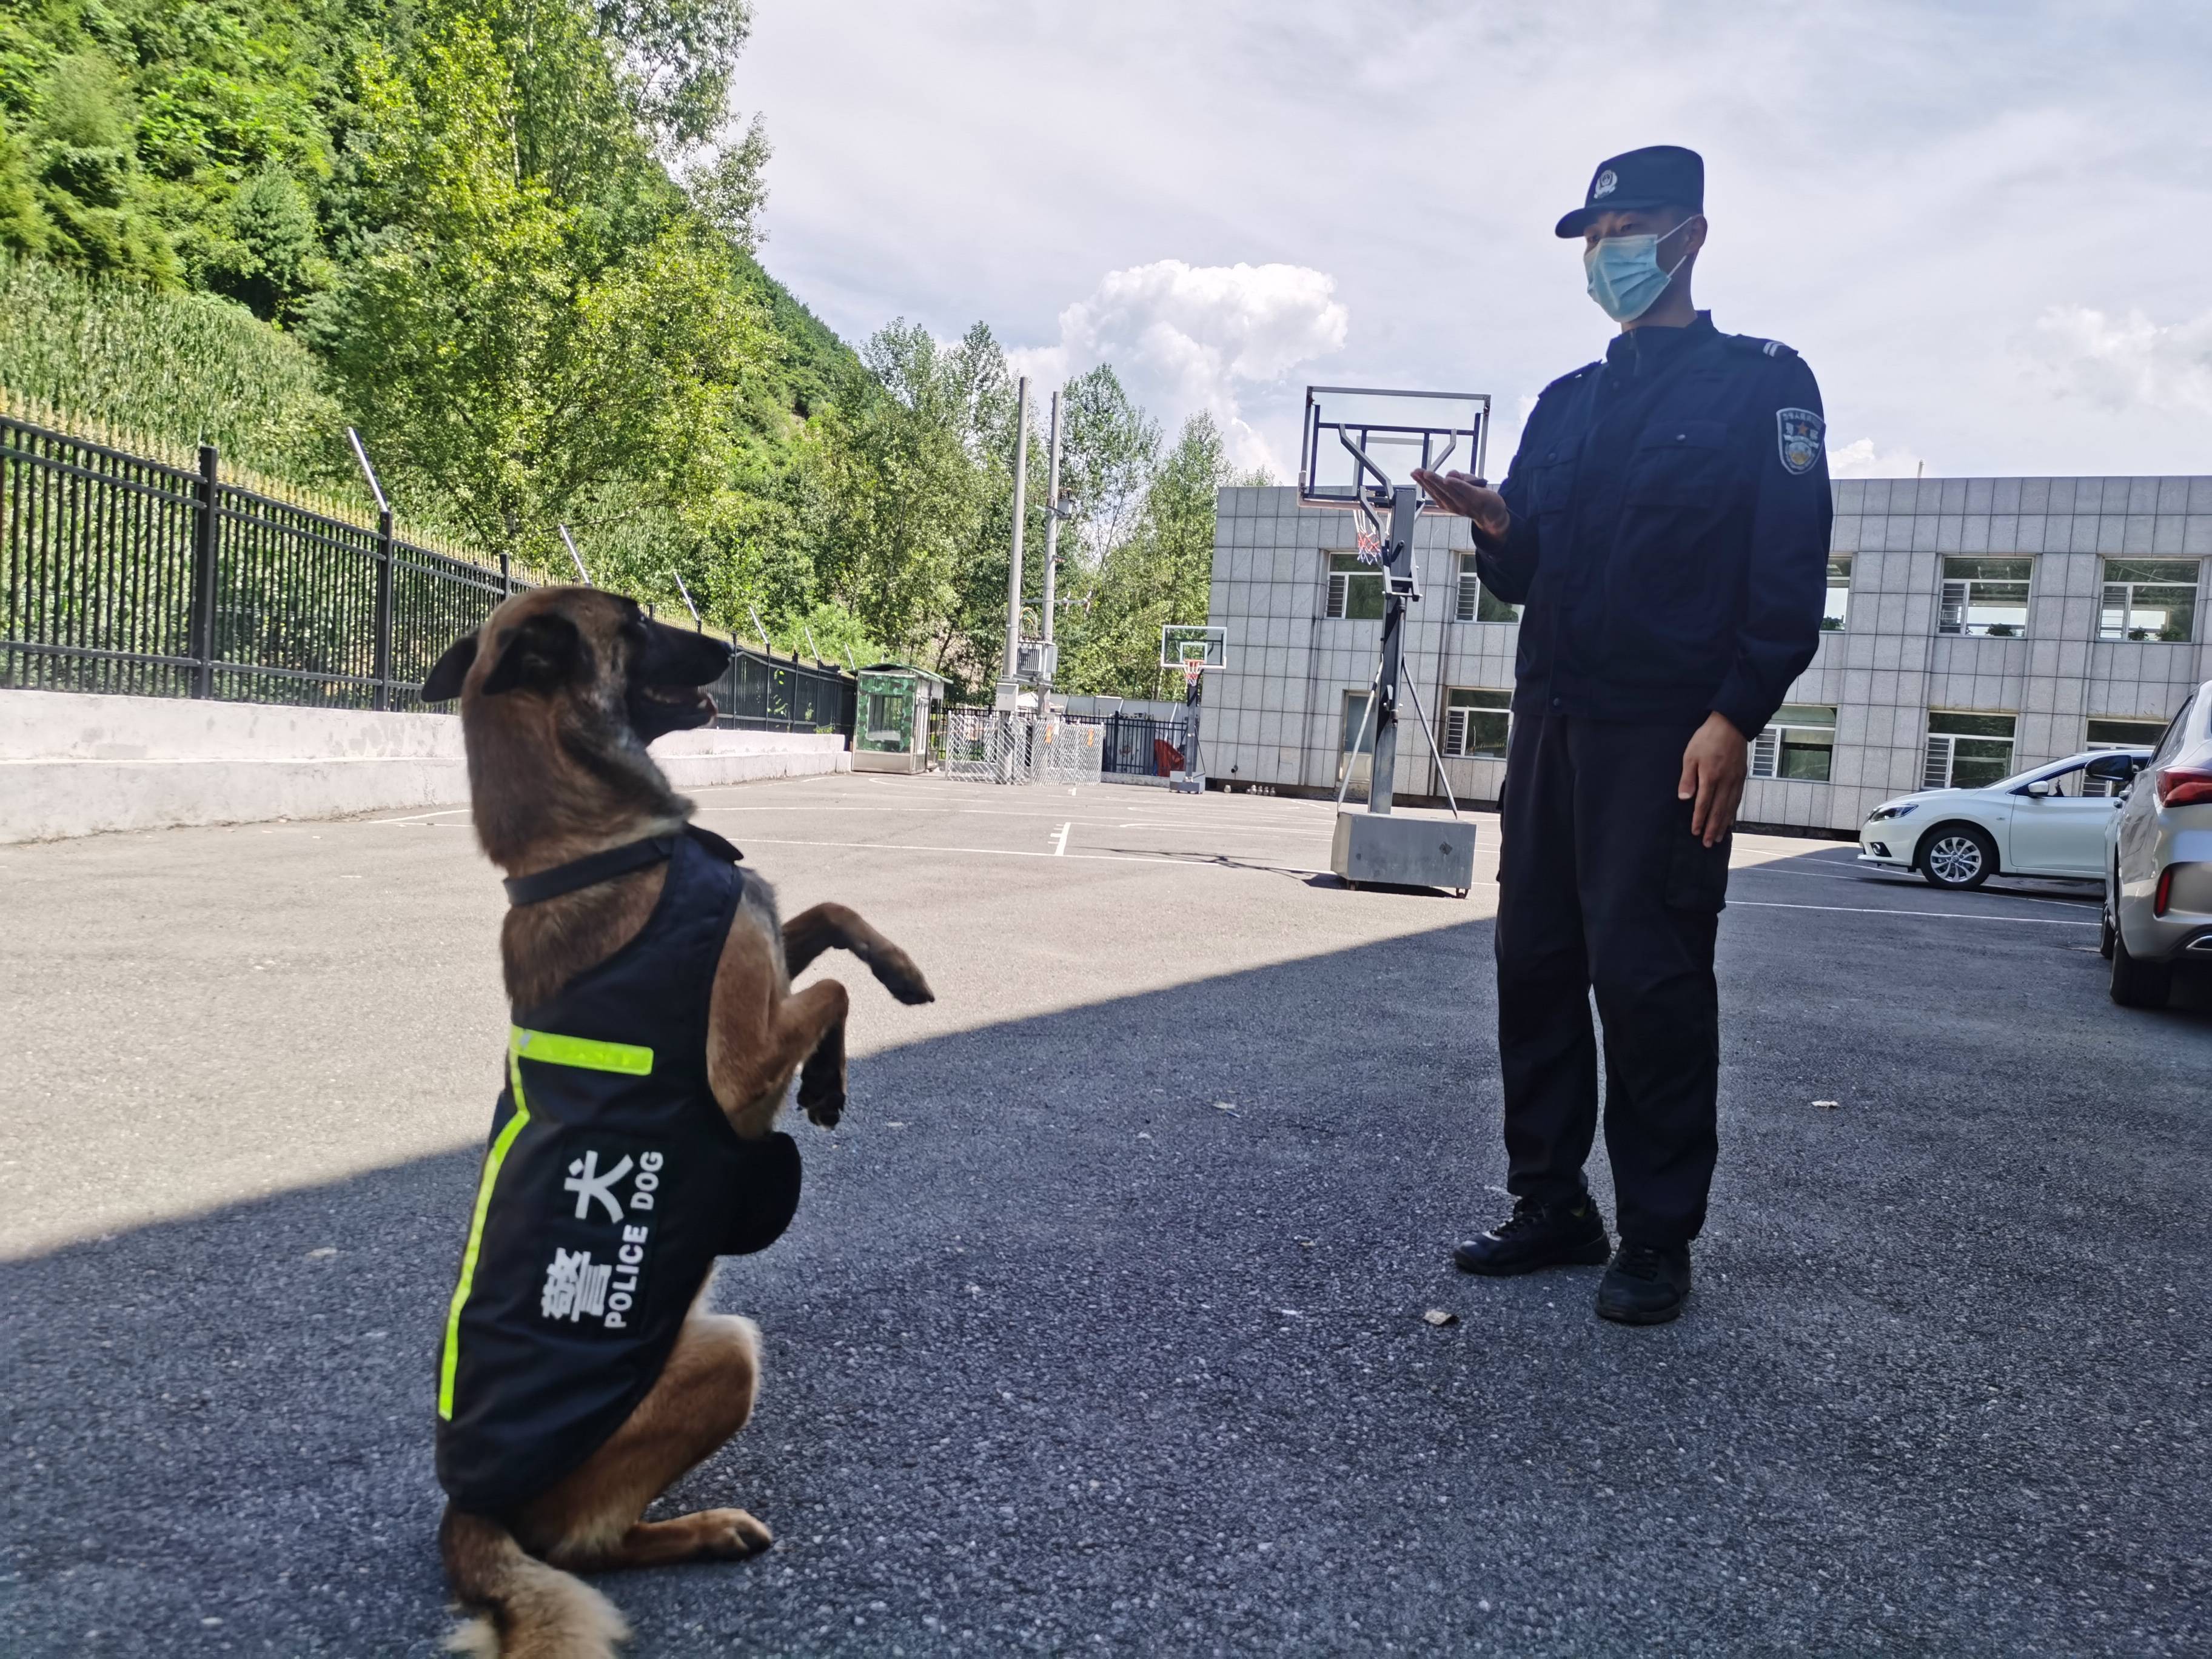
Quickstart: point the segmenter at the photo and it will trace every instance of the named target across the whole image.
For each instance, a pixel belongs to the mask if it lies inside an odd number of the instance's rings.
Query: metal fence
[[[1105,746],[1102,729],[1097,723],[1026,714],[1012,714],[987,708],[950,708],[932,725],[940,766],[949,778],[1013,785],[1039,784],[1078,786],[1099,782]]]
[[[1185,750],[1188,729],[1186,721],[1115,714],[1103,721],[1103,750],[1102,770],[1109,775],[1166,778],[1168,774],[1157,744],[1163,742],[1180,755]]]
[[[502,556],[495,566],[400,540],[386,512],[370,526],[223,480],[216,448],[201,446],[194,471],[0,414],[0,686],[381,709],[421,709],[418,684],[452,641],[477,628],[505,595],[532,586]],[[723,726],[851,732],[856,684],[851,677],[740,647],[714,693]]]

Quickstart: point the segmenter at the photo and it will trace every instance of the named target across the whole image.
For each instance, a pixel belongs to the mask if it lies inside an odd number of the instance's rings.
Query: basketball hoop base
[[[1206,787],[1206,774],[1174,771],[1170,774],[1169,787],[1174,793],[1204,793]]]
[[[1477,830],[1473,821],[1339,810],[1332,845],[1331,870],[1348,885],[1378,884],[1449,889],[1464,898],[1471,885]]]

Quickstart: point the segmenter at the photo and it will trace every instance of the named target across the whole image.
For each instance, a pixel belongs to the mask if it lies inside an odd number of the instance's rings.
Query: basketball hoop
[[[1206,646],[1202,642],[1185,642],[1182,646],[1182,670],[1187,690],[1199,683],[1206,666]]]
[[[1382,556],[1382,538],[1379,532],[1356,522],[1355,526],[1355,536],[1357,556],[1363,562],[1379,563]]]

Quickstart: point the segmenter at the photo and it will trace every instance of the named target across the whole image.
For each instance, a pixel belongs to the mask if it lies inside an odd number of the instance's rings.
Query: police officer
[[[1718,1012],[1713,951],[1749,742],[1765,727],[1818,645],[1832,512],[1820,400],[1812,372],[1786,344],[1719,331],[1692,301],[1691,277],[1706,236],[1702,158],[1682,147],[1655,145],[1606,160],[1555,234],[1582,238],[1589,295],[1620,327],[1602,358],[1551,383],[1539,398],[1501,488],[1462,473],[1416,475],[1440,505],[1472,520],[1480,579],[1500,599],[1523,605],[1502,820],[1495,956],[1511,1217],[1455,1252],[1462,1270],[1496,1276],[1611,1259],[1596,1297],[1601,1316],[1633,1324],[1675,1318],[1691,1287],[1689,1245],[1702,1227],[1717,1149]],[[1620,1213],[1617,1251],[1583,1177],[1598,1119],[1597,1049],[1588,1006],[1594,988],[1604,1036],[1607,1138]]]

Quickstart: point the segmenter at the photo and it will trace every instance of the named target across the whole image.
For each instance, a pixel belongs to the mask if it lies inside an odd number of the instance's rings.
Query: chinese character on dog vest
[[[588,1250],[571,1251],[556,1248],[548,1268],[541,1296],[541,1315],[549,1319],[567,1318],[573,1322],[587,1315],[598,1317],[605,1313],[607,1286],[613,1271],[612,1264],[593,1264]]]
[[[602,1176],[597,1173],[598,1152],[587,1150],[582,1158],[568,1164],[568,1179],[562,1183],[565,1189],[577,1194],[574,1214],[577,1220],[586,1219],[592,1200],[605,1205],[609,1221],[620,1221],[623,1214],[621,1204],[614,1198],[610,1188],[631,1171],[632,1160],[627,1156]]]

